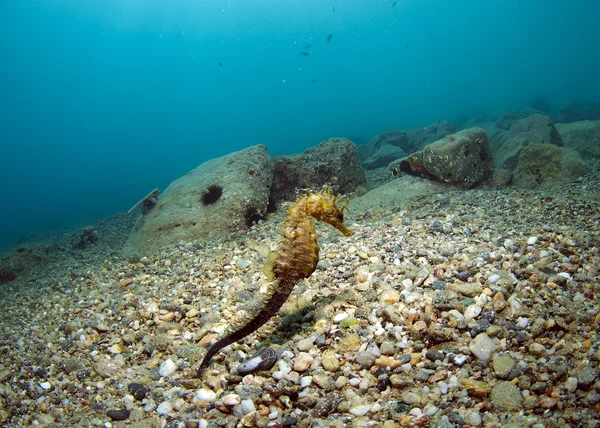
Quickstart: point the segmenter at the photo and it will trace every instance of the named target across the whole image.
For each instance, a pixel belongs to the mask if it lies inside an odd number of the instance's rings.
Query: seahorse
[[[346,236],[351,236],[351,232],[344,224],[344,211],[347,205],[347,201],[342,201],[334,196],[329,189],[326,188],[318,192],[308,192],[291,205],[281,231],[282,238],[279,242],[276,250],[269,255],[263,269],[270,285],[256,312],[233,324],[224,334],[222,338],[210,346],[197,372],[197,376],[201,377],[204,370],[209,364],[212,357],[225,347],[244,338],[258,329],[270,320],[279,310],[288,298],[297,282],[310,276],[315,270],[319,260],[319,248],[317,235],[312,218],[331,225]]]

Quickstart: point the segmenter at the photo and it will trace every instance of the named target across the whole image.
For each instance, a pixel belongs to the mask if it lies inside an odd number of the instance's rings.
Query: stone
[[[264,145],[258,145],[218,158],[209,160],[170,184],[160,197],[155,207],[145,215],[141,216],[136,223],[123,250],[125,256],[133,253],[148,254],[172,244],[194,241],[208,242],[216,239],[229,237],[232,232],[245,229],[266,215],[270,189],[273,178],[273,161]]]
[[[17,247],[16,249],[0,259],[0,284],[11,282],[34,267],[42,263],[46,258],[48,253],[46,247],[41,244],[34,243]]]
[[[586,120],[570,123],[556,123],[556,128],[563,140],[566,148],[567,147],[577,151],[583,159],[596,159],[600,158],[600,120]]]
[[[379,147],[371,154],[372,155],[361,163],[362,167],[368,170],[371,170],[379,168],[386,167],[392,162],[398,159],[406,157],[406,153],[400,148],[393,145],[386,144]]]
[[[365,177],[355,145],[350,140],[343,138],[332,138],[316,146],[310,148],[300,154],[289,156],[275,156],[274,161],[274,173],[271,191],[271,202],[277,205],[281,202],[294,200],[298,189],[320,188],[326,184],[332,185],[334,192],[342,194],[352,192],[360,185],[365,184]]]
[[[453,134],[426,146],[423,150],[423,163],[427,172],[441,181],[459,185],[463,187],[468,188],[490,177],[492,172],[493,160],[492,149],[485,131],[480,128],[470,128]]]
[[[517,165],[512,173],[513,180],[512,181],[514,185],[526,188],[534,188],[543,187],[558,182],[564,182],[573,181],[591,171],[591,167],[581,159],[580,155],[574,150],[568,148],[547,144],[537,144],[523,148],[519,153],[517,160]]]
[[[500,411],[513,411],[522,408],[523,398],[521,393],[518,387],[507,381],[501,381],[492,388],[490,396],[490,400],[494,408]]]
[[[355,357],[355,361],[364,368],[368,368],[372,367],[375,362],[376,357],[370,352],[366,351],[362,351],[357,353]]]
[[[493,368],[496,375],[501,379],[505,379],[516,366],[516,362],[513,358],[508,355],[500,355],[494,359],[493,364]]]
[[[485,333],[480,333],[473,339],[469,345],[469,348],[475,357],[485,363],[489,362],[493,352],[495,351],[496,346],[493,340]]]
[[[546,144],[560,147],[564,146],[564,142],[551,120],[547,117],[540,114],[535,114],[531,116],[517,121],[513,124],[508,132],[496,137],[494,143],[496,159],[496,166],[507,170],[511,172],[518,166],[520,151],[527,147],[539,144]]]

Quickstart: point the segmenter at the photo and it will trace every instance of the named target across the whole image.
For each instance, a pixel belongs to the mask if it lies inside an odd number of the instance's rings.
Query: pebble
[[[494,408],[501,411],[511,411],[520,409],[522,407],[523,399],[522,395],[518,388],[518,387],[507,381],[501,381],[492,388],[490,396],[490,400]]]
[[[497,376],[502,379],[506,378],[509,374],[514,368],[517,362],[511,357],[507,355],[500,355],[494,359],[493,364],[494,371]]]
[[[473,355],[480,360],[485,363],[489,362],[490,358],[496,347],[494,341],[485,333],[480,333],[473,339],[469,345],[469,348]]]
[[[576,391],[578,386],[578,382],[577,378],[573,377],[569,377],[565,382],[565,388],[566,388],[568,392],[572,393]]]
[[[314,358],[309,354],[305,352],[301,352],[295,359],[293,369],[298,372],[303,372],[307,370],[310,366],[312,363]]]
[[[298,341],[297,346],[298,350],[301,351],[309,351],[312,347],[315,341],[315,337],[308,337],[308,338]]]
[[[128,419],[130,415],[130,411],[126,409],[111,409],[107,411],[107,416],[112,419],[110,420],[117,421],[122,421]]]
[[[159,369],[159,374],[163,377],[170,377],[177,369],[177,365],[170,359],[168,359],[162,363]]]
[[[536,236],[531,236],[533,237],[529,237],[527,241],[527,245],[535,245],[538,241],[538,237]]]
[[[40,387],[45,390],[50,390],[52,388],[52,384],[49,382],[42,382],[41,384],[40,382]]]
[[[243,270],[247,268],[251,265],[251,262],[247,260],[237,260],[235,264],[237,269]]]
[[[156,412],[160,414],[168,414],[172,412],[173,410],[173,406],[171,402],[169,401],[162,401],[156,408]]]
[[[254,403],[251,399],[245,399],[240,402],[240,407],[244,415],[248,414],[256,410]]]
[[[546,348],[541,344],[535,342],[530,344],[528,349],[530,354],[537,358],[545,356],[547,352]]]
[[[137,383],[133,382],[128,385],[128,389],[132,395],[136,400],[140,401],[146,398],[147,393],[147,389],[144,385]]]
[[[199,400],[209,402],[213,402],[216,398],[216,393],[213,391],[208,389],[202,388],[196,392],[196,398]]]
[[[372,367],[375,362],[376,358],[371,352],[363,351],[362,352],[358,352],[355,357],[355,361],[364,368],[368,368]]]
[[[333,349],[328,349],[324,351],[321,360],[321,362],[324,369],[330,372],[336,372],[340,370],[340,362],[338,357]]]
[[[371,404],[361,404],[363,405],[359,405],[351,407],[349,411],[352,415],[357,416],[363,416],[367,414],[371,409],[374,406]]]
[[[227,406],[236,406],[234,405],[240,404],[240,396],[237,394],[228,394],[223,397],[221,401]]]

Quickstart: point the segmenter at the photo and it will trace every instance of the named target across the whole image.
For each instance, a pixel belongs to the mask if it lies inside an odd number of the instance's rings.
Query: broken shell
[[[269,347],[266,347],[261,349],[251,357],[240,364],[237,368],[237,370],[240,375],[244,375],[253,373],[264,370],[268,370],[274,365],[277,360],[279,356],[276,351]]]

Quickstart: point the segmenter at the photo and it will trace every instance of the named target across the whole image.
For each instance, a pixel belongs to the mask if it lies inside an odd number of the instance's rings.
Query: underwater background
[[[47,231],[93,220],[128,208],[155,187],[161,188],[208,159],[257,144],[265,144],[272,155],[297,153],[330,137],[347,137],[357,143],[365,142],[383,130],[423,126],[441,119],[456,123],[468,118],[491,116],[522,107],[537,96],[544,96],[555,110],[570,100],[596,101],[600,100],[600,58],[598,54],[600,3],[594,0],[564,1],[371,0],[141,1],[14,0],[0,3],[0,138],[2,142],[0,248],[26,238],[32,231]]]

